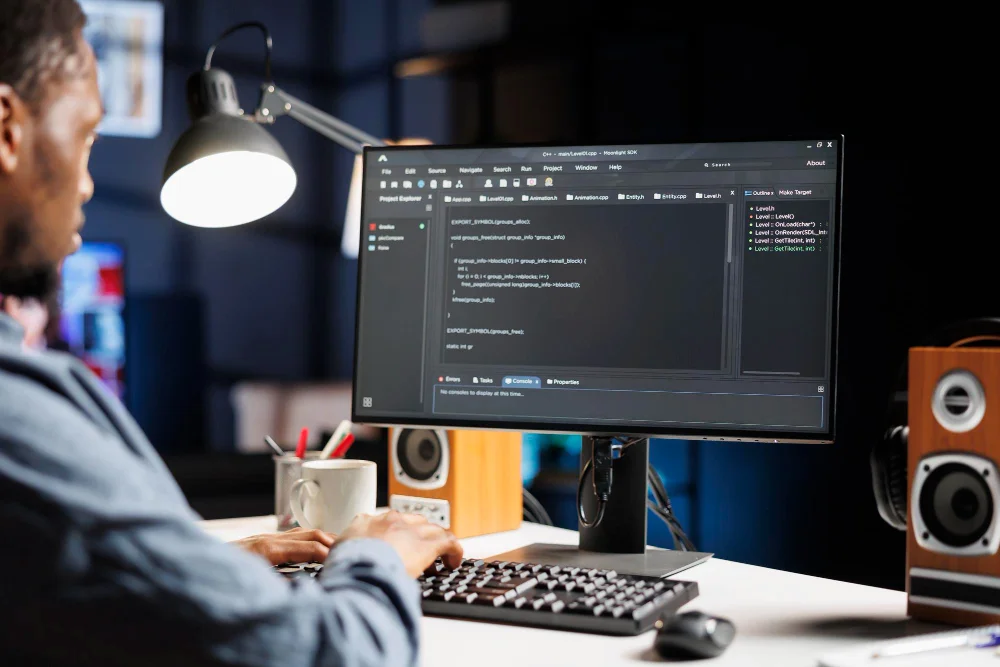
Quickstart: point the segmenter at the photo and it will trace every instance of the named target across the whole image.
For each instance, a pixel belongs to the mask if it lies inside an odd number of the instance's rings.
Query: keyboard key
[[[611,610],[611,615],[617,618],[621,617],[626,613],[626,609],[622,606],[623,607],[617,607]]]
[[[562,612],[565,607],[565,602],[558,600],[551,604],[549,610],[553,613],[558,613]]]
[[[597,578],[592,581],[593,582],[595,586],[600,587],[605,586],[607,582],[607,580],[603,577],[597,577]]]
[[[463,598],[461,595],[459,599],[463,599],[468,604],[472,604],[478,598],[478,594],[473,592],[466,595]]]
[[[572,592],[577,586],[578,585],[574,582],[571,581],[566,583],[562,584],[562,588],[567,592]]]
[[[552,581],[545,582],[544,587],[551,591],[562,587],[562,585],[559,581],[555,580],[550,580]]]
[[[579,573],[581,572],[581,569],[576,567],[572,567],[572,568],[565,569],[564,572],[568,573],[569,575],[574,577]]]
[[[594,592],[598,588],[592,583],[586,583],[581,587],[581,591],[585,594],[589,595]]]
[[[506,601],[504,595],[488,594],[480,594],[471,601],[472,604],[496,607],[502,606]]]
[[[430,597],[436,592],[432,589],[426,589],[422,591],[422,598],[426,599]]]
[[[538,582],[542,582],[547,581],[550,577],[547,573],[543,572],[541,572],[536,575],[536,580],[537,578]]]
[[[666,584],[661,581],[657,582],[653,584],[653,589],[657,592],[664,590],[666,588]]]
[[[602,576],[609,581],[616,579],[619,576],[615,570],[611,570],[609,571],[605,571]]]
[[[624,593],[625,591],[626,595],[631,596],[635,593],[636,590],[634,586],[631,585],[624,588]]]
[[[515,589],[518,594],[522,594],[526,591],[533,589],[539,582],[536,578],[531,578],[520,584]]]
[[[519,609],[523,607],[529,603],[529,600],[525,597],[519,597],[514,600],[513,604],[515,608]]]
[[[593,596],[589,596],[580,600],[581,604],[582,604],[588,607],[594,607],[598,602],[597,598]]]
[[[636,608],[632,612],[632,618],[638,620],[657,611],[657,605],[651,602],[650,602]]]
[[[531,608],[537,611],[542,609],[546,604],[544,599],[539,598],[531,602]]]
[[[541,599],[548,603],[554,602],[557,598],[556,594],[551,592],[544,595],[543,595]]]

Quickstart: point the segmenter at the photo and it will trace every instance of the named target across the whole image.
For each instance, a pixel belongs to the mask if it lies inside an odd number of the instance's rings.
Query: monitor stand
[[[612,472],[612,485],[603,520],[596,526],[588,528],[579,523],[579,546],[538,543],[493,556],[491,560],[540,563],[574,567],[613,569],[619,573],[660,577],[669,576],[711,559],[711,553],[677,551],[667,549],[647,548],[647,475],[649,440],[644,439],[624,449],[620,458],[614,461]],[[583,492],[584,515],[592,518],[595,514],[597,501],[588,475]],[[581,454],[580,471],[591,458],[595,438],[584,436]]]

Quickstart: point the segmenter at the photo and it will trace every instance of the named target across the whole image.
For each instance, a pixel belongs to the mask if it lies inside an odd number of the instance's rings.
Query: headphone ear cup
[[[873,449],[870,460],[874,493],[879,513],[888,524],[900,531],[905,531],[907,527],[907,448],[908,426],[894,426],[887,432],[884,439]]]

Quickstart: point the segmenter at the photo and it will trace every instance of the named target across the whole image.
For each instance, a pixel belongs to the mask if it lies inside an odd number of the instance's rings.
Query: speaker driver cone
[[[964,464],[952,462],[939,466],[927,476],[920,493],[920,511],[927,529],[939,542],[952,547],[965,547],[976,543],[985,535],[991,526],[995,509],[991,492],[980,472]]]
[[[431,479],[440,469],[443,457],[442,444],[434,431],[421,429],[406,430],[397,441],[397,459],[400,466],[409,477],[418,481],[425,481]]]

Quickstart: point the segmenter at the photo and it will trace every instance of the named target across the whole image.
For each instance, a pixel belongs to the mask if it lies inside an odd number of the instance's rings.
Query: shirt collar
[[[20,346],[24,338],[24,331],[23,327],[7,314],[0,312],[0,345],[11,345]]]

